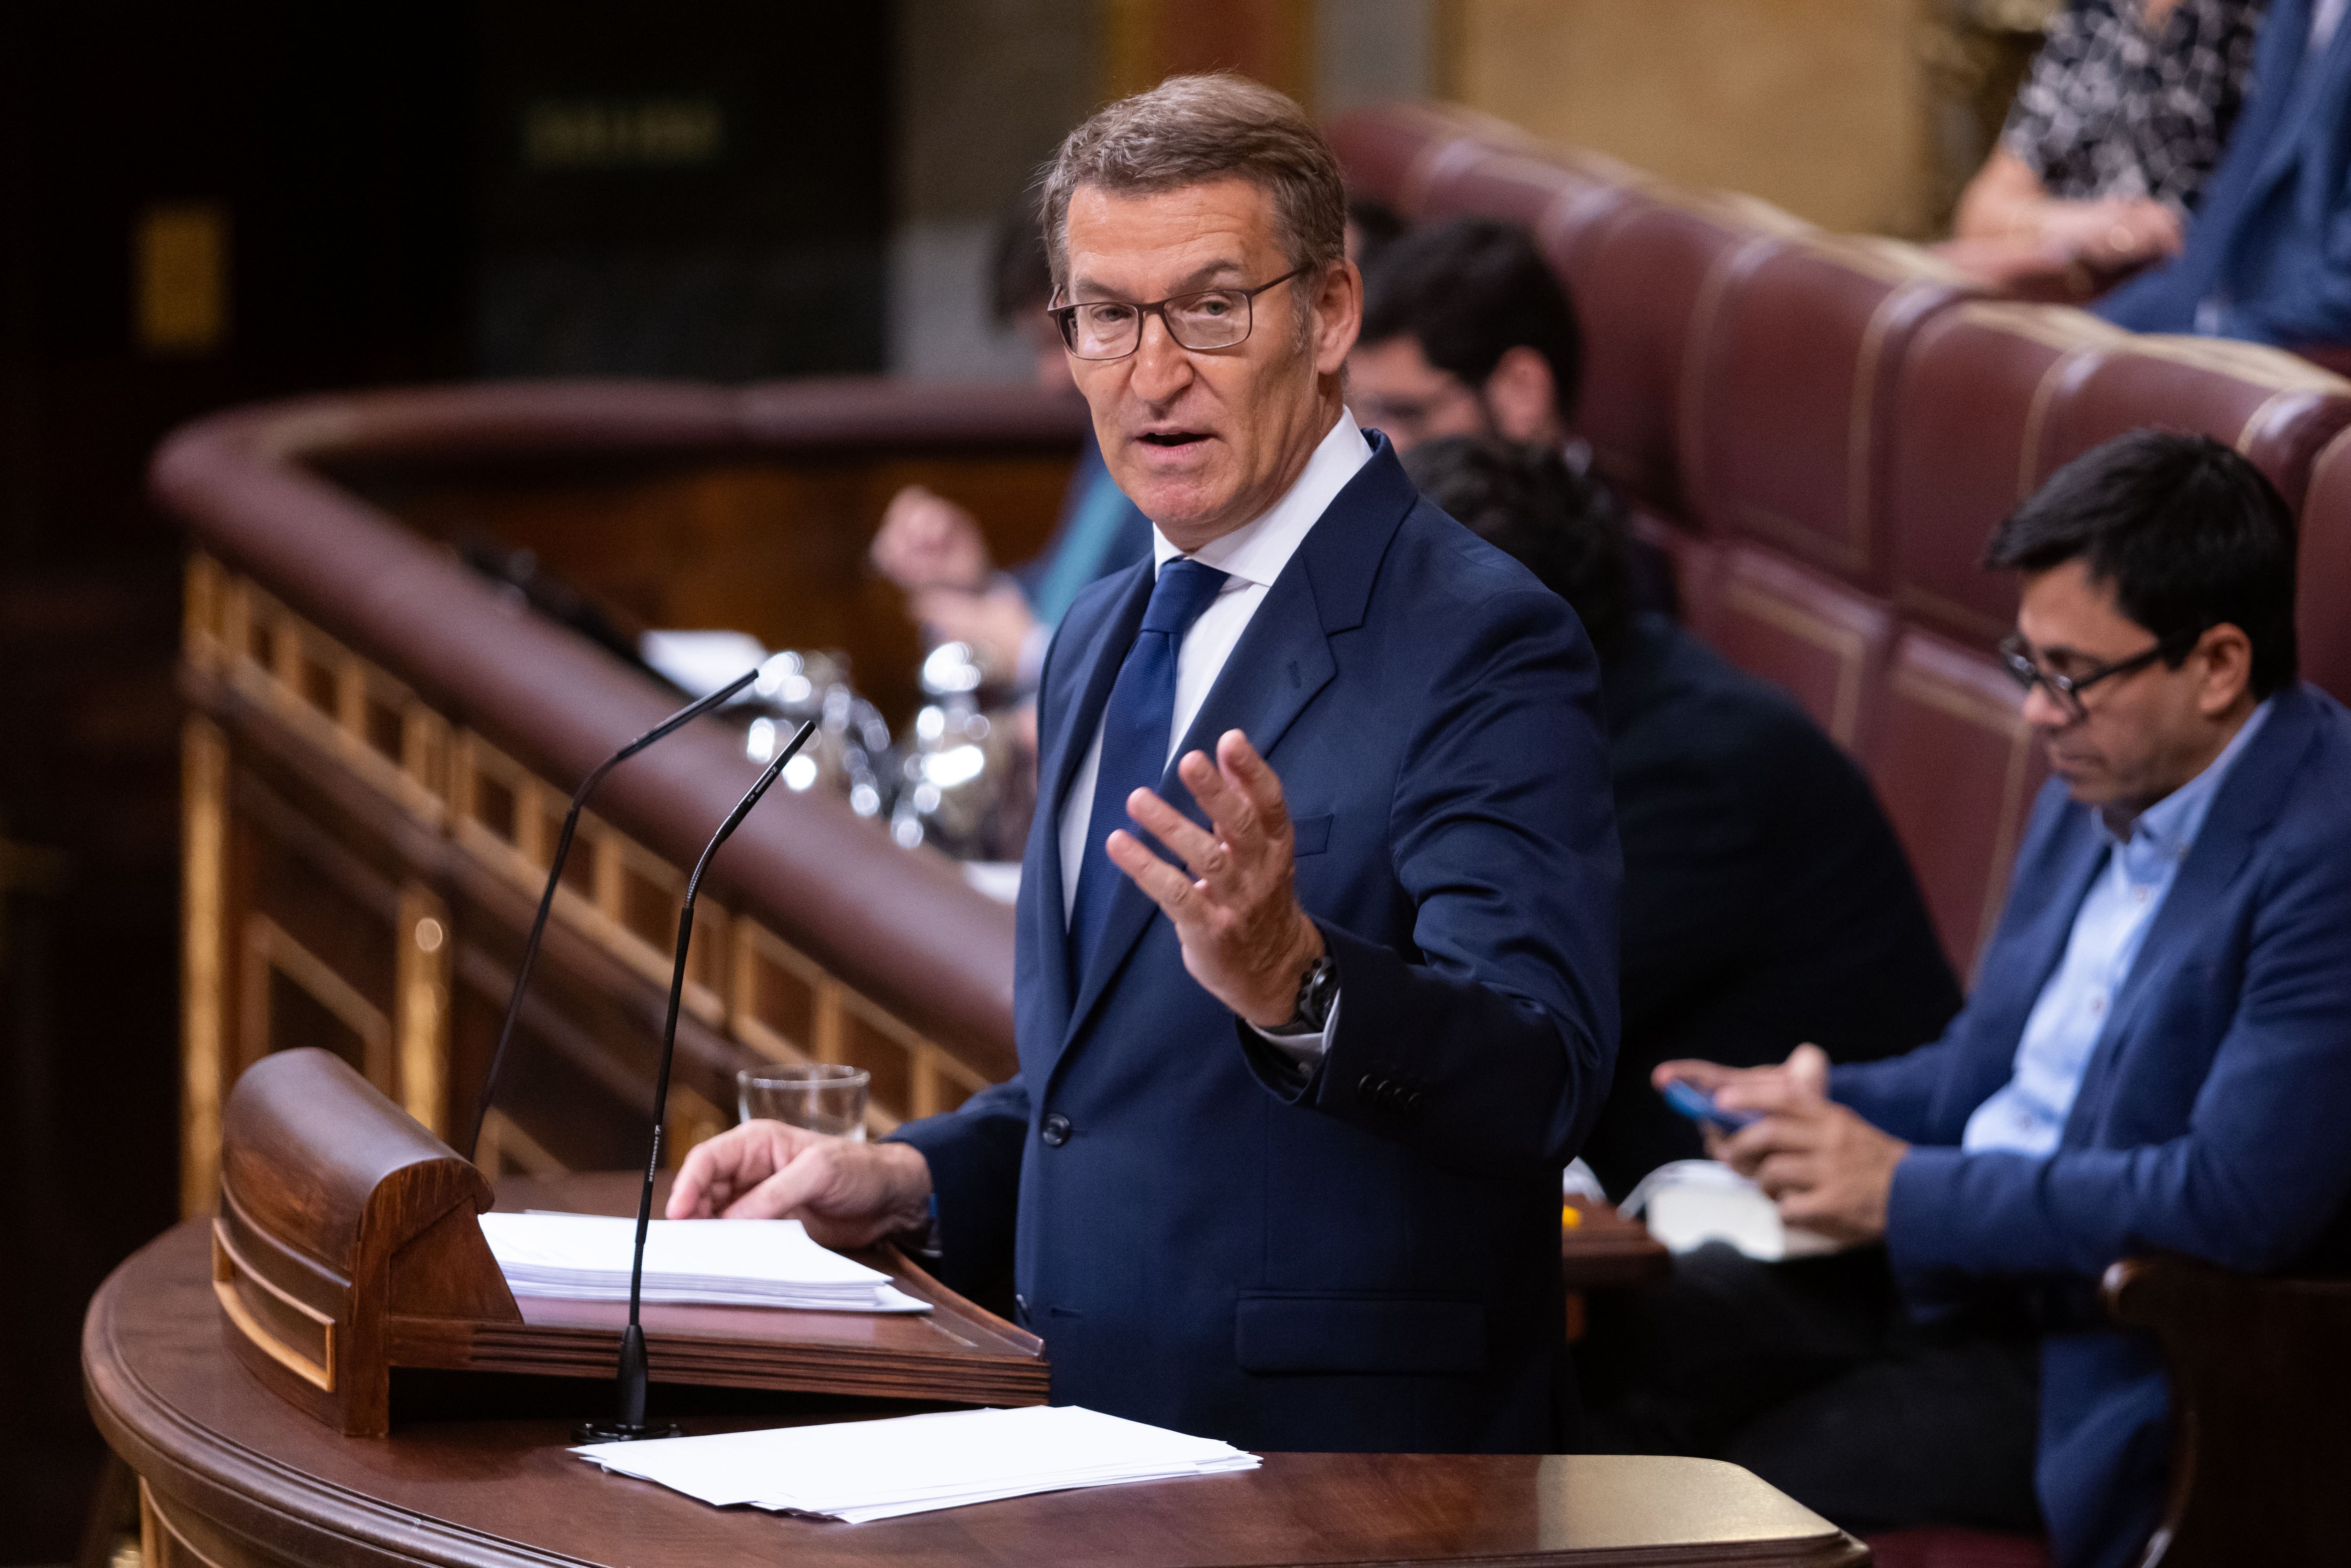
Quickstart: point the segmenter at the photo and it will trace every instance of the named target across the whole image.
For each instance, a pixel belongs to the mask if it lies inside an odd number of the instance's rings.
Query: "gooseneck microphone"
[[[619,765],[705,713],[720,706],[751,684],[760,673],[758,665],[737,679],[683,708],[614,752],[588,775],[574,792],[551,859],[544,891],[517,971],[499,1036],[478,1097],[470,1133],[464,1152],[469,1162],[475,1157],[479,1138],[492,1103],[520,1011],[529,976],[535,964],[584,805],[607,774]]]
[[[583,1421],[575,1431],[582,1444],[677,1437],[682,1431],[674,1422],[648,1424],[645,1418],[648,1377],[645,1344],[641,1324],[642,1278],[655,1179],[661,1162],[668,1088],[697,894],[701,881],[715,854],[814,733],[817,720],[809,718],[764,770],[722,823],[695,863],[684,896],[653,1104],[652,1140],[636,1219],[627,1323],[618,1363],[618,1414],[612,1421]]]

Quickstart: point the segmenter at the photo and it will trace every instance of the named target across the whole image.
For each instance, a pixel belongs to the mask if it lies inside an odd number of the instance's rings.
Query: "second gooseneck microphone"
[[[586,777],[573,794],[550,862],[545,887],[517,968],[499,1035],[479,1093],[471,1130],[463,1153],[469,1161],[475,1159],[479,1138],[497,1086],[521,1009],[528,981],[538,955],[584,806],[604,778],[617,766],[731,698],[758,678],[761,666],[756,666],[730,683],[680,709],[612,754]]]
[[[700,856],[688,881],[680,913],[677,941],[653,1104],[652,1141],[636,1218],[627,1325],[624,1331],[618,1365],[618,1411],[613,1420],[581,1422],[575,1435],[582,1444],[677,1437],[681,1430],[673,1423],[648,1423],[645,1418],[648,1376],[645,1344],[641,1324],[642,1280],[654,1185],[661,1162],[668,1088],[698,888],[716,853],[815,731],[816,719],[807,720],[731,810]]]

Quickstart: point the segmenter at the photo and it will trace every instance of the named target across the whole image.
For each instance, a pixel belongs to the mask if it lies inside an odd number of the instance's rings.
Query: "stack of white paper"
[[[1837,1250],[1836,1245],[1816,1232],[1783,1224],[1772,1202],[1756,1183],[1718,1161],[1695,1159],[1669,1162],[1654,1169],[1635,1188],[1618,1212],[1628,1218],[1644,1216],[1651,1236],[1677,1255],[1719,1239],[1758,1260],[1776,1261]]]
[[[887,1276],[812,1242],[799,1220],[655,1220],[649,1225],[642,1292],[645,1302],[686,1302],[852,1312],[924,1312],[928,1305],[892,1288]],[[633,1219],[562,1214],[481,1214],[481,1228],[510,1288],[519,1296],[624,1301],[628,1297],[634,1235]]]
[[[662,1440],[594,1445],[572,1450],[610,1471],[651,1480],[716,1506],[744,1505],[854,1523],[1046,1491],[1255,1469],[1259,1458],[1229,1446],[1074,1407],[987,1409]]]

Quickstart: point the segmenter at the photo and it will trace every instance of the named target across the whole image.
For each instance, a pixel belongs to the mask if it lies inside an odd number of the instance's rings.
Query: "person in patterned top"
[[[1954,223],[1958,238],[2027,240],[2064,259],[2109,273],[2179,253],[2187,219],[2218,160],[2245,96],[2262,0],[2073,0],[2055,19],[2011,110],[1999,145],[1962,194]]]

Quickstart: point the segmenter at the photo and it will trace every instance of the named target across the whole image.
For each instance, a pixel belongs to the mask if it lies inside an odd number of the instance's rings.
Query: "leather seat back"
[[[1706,531],[1766,543],[1867,591],[1883,593],[1891,577],[1886,489],[1886,440],[1896,383],[1914,336],[1937,315],[1965,298],[1968,285],[1921,252],[1892,242],[1806,238],[1747,246],[1717,268],[1699,308],[1698,338],[1688,351],[1679,445],[1689,511]]]
[[[1954,971],[1969,978],[2001,911],[2022,830],[2047,771],[2044,749],[2022,716],[2022,694],[1995,659],[1931,632],[1913,630],[1903,634],[1893,649],[1865,763],[1910,862]]]
[[[1788,689],[1832,738],[1849,750],[1860,750],[1876,717],[1877,686],[1894,629],[1890,607],[1806,566],[1750,545],[1738,544],[1725,550],[1706,617],[1692,627],[1736,664]]]
[[[2065,387],[2094,363],[2097,354],[2127,335],[2083,312],[2043,307],[1971,300],[1934,318],[1918,331],[1897,377],[1889,421],[1886,500],[1890,526],[1893,600],[1903,613],[1965,643],[1986,648],[2011,629],[2017,595],[2013,577],[1982,570],[1979,562],[1991,529],[2045,478],[2051,465],[2044,428]]]
[[[2335,598],[2335,590],[2351,583],[2351,433],[2345,433],[2325,447],[2314,463],[2301,516],[2296,616],[2301,674],[2342,701],[2351,702],[2351,612]]]

